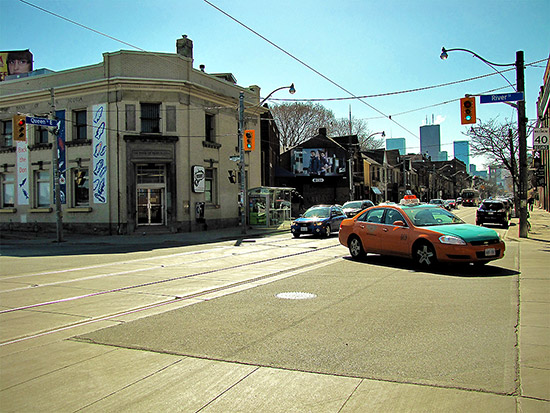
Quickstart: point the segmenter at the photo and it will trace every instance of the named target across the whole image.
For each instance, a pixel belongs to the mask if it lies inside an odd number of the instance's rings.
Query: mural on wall
[[[93,173],[92,177],[93,183],[93,202],[97,204],[102,204],[107,203],[107,135],[106,131],[107,129],[106,104],[93,105],[93,136],[92,147],[93,151],[92,156],[92,163]]]

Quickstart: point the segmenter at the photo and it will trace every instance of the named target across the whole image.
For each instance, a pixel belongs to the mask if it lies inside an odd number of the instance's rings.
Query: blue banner
[[[60,110],[55,112],[56,118],[60,121],[59,126],[58,133],[56,137],[57,141],[57,145],[58,151],[57,155],[58,159],[59,177],[60,188],[61,204],[66,204],[66,148],[65,143],[66,139],[65,128],[66,123],[65,120],[65,110]],[[57,183],[54,176],[54,190]]]

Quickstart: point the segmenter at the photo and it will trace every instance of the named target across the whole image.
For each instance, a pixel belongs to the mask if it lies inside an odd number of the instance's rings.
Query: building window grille
[[[141,133],[160,133],[160,104],[142,103],[141,106]]]

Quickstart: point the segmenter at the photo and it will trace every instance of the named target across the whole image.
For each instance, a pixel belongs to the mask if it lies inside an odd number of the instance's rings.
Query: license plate
[[[306,227],[301,227],[301,231],[303,232],[307,232],[308,230],[308,228]]]
[[[488,257],[495,256],[496,254],[496,249],[494,248],[487,248],[489,249],[485,249],[485,256]]]
[[[495,213],[493,212],[488,212],[488,215],[492,215]]]

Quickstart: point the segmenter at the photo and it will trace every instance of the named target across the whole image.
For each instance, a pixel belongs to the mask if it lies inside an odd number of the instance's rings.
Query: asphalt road
[[[131,245],[80,245],[63,252],[51,246],[10,253],[3,248],[0,300],[0,358],[2,375],[0,405],[25,411],[30,393],[39,395],[45,411],[59,407],[57,398],[43,394],[49,386],[59,385],[50,376],[94,352],[91,342],[133,349],[248,365],[272,367],[287,370],[460,390],[472,390],[496,396],[517,392],[516,372],[517,368],[516,328],[518,317],[517,246],[508,245],[506,257],[479,270],[473,266],[445,267],[433,273],[414,272],[410,261],[371,256],[361,262],[352,261],[335,236],[328,239],[302,237],[296,240],[286,233],[250,242],[227,241],[205,245],[138,245],[133,251]],[[69,338],[79,350],[73,359],[61,350],[51,351],[48,360],[38,359],[41,349]],[[87,400],[65,401],[66,410],[75,410],[93,403],[97,408],[109,394],[108,388],[103,394],[89,395]],[[472,223],[474,209],[462,208],[457,214]],[[306,299],[280,298],[280,293],[306,293]],[[97,364],[98,374],[105,374],[105,366]],[[64,378],[66,391],[72,389]]]

